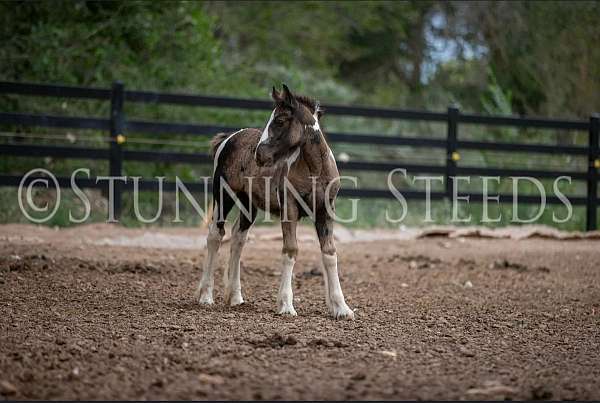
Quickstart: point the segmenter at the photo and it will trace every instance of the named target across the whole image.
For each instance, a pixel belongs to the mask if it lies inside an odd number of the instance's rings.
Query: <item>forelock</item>
[[[302,95],[295,95],[296,100],[300,103],[302,104],[309,109],[311,114],[315,114],[319,109],[319,101],[316,100]]]

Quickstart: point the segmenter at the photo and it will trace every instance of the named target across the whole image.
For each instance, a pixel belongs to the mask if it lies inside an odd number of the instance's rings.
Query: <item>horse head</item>
[[[255,152],[255,159],[258,165],[267,167],[272,166],[293,156],[297,156],[301,148],[308,141],[316,142],[320,141],[321,131],[319,120],[322,114],[318,103],[307,98],[294,95],[284,83],[283,90],[279,91],[273,87],[271,96],[275,102],[275,106],[258,142]]]

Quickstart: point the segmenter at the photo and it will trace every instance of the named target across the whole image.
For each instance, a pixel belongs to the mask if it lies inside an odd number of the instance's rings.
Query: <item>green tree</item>
[[[513,105],[519,113],[536,114],[552,116],[575,116],[587,118],[592,111],[600,109],[600,49],[597,45],[600,41],[600,3],[589,1],[572,1],[568,2],[497,2],[474,6],[469,9],[471,21],[482,33],[488,52],[489,64],[498,79],[500,86],[512,92]]]
[[[5,2],[0,5],[0,35],[3,45],[0,49],[0,78],[9,80],[53,82],[68,84],[106,86],[115,80],[122,80],[131,87],[209,92],[224,91],[232,85],[221,65],[220,47],[213,35],[213,21],[202,9],[202,5],[198,3],[57,1],[53,2]]]

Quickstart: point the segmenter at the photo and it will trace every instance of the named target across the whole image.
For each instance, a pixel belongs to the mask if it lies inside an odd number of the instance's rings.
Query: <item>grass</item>
[[[409,227],[418,227],[432,224],[483,225],[489,227],[498,227],[513,224],[514,213],[512,204],[489,203],[489,218],[501,218],[496,222],[483,222],[483,208],[481,203],[468,203],[461,201],[456,210],[457,216],[463,218],[471,216],[471,222],[452,222],[453,206],[449,201],[431,201],[431,222],[425,222],[426,201],[408,201],[406,217],[400,222],[387,221],[386,215],[392,220],[399,218],[403,212],[402,204],[394,199],[361,199],[356,201],[346,198],[338,198],[336,202],[336,212],[342,224],[351,228],[398,228],[402,225]],[[190,202],[180,195],[179,212],[180,221],[176,222],[176,206],[174,193],[165,192],[161,213],[156,221],[150,224],[145,224],[136,217],[135,201],[131,192],[125,192],[123,200],[121,224],[128,227],[163,226],[199,226],[204,217],[196,211]],[[63,227],[77,225],[70,221],[69,216],[79,219],[84,216],[85,210],[82,201],[70,190],[62,189],[61,194],[61,202],[55,213],[44,225]],[[585,207],[574,206],[571,219],[563,223],[558,223],[553,220],[553,215],[560,220],[567,216],[567,207],[560,205],[552,206],[548,205],[536,223],[549,225],[564,230],[585,230]],[[0,212],[0,223],[30,223],[19,207],[17,189],[2,187],[0,191],[0,203],[4,207]],[[107,201],[98,190],[85,190],[91,205],[91,213],[86,223],[105,222],[108,216]],[[153,192],[139,192],[138,214],[147,221],[157,214],[159,206],[158,195]],[[54,207],[57,193],[44,189],[34,189],[33,198],[36,205],[41,206],[47,203],[50,212]],[[539,207],[534,205],[519,204],[516,212],[520,219],[528,219],[536,215]],[[37,212],[27,209],[28,213],[35,218],[46,217],[48,213]],[[204,206],[203,195],[194,195],[200,206]],[[356,202],[356,220],[347,222],[353,215],[353,206]],[[263,222],[262,213],[257,220],[259,225],[274,225]],[[235,214],[231,214],[228,221],[234,222]]]

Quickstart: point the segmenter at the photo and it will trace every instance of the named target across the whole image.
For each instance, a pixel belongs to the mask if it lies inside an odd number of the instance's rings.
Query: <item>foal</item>
[[[326,141],[319,124],[321,113],[318,102],[305,97],[295,95],[283,84],[283,91],[279,92],[273,87],[272,96],[275,106],[263,131],[249,127],[230,134],[219,133],[212,141],[214,160],[213,185],[213,215],[207,239],[207,251],[201,280],[195,295],[201,304],[213,304],[213,287],[217,253],[225,233],[224,226],[227,215],[234,205],[238,205],[240,214],[233,227],[230,258],[224,277],[226,303],[233,306],[243,303],[240,280],[240,257],[249,229],[255,221],[258,208],[280,216],[283,236],[281,280],[277,301],[279,314],[297,315],[293,306],[292,273],[297,254],[296,226],[299,218],[312,214],[319,240],[324,268],[325,299],[330,314],[337,319],[354,319],[354,312],[346,305],[339,280],[337,266],[337,257],[333,234],[333,204],[340,186],[339,175],[334,156]],[[306,211],[307,204],[312,204],[312,213]],[[286,197],[289,189],[295,197]]]

